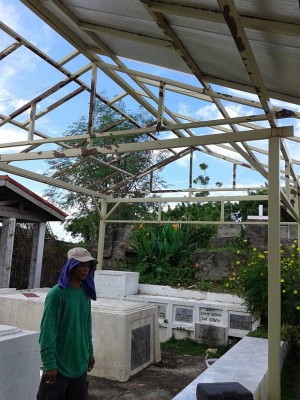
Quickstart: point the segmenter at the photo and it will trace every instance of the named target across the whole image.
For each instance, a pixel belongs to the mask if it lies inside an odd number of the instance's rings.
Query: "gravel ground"
[[[204,360],[204,356],[199,356],[179,355],[164,351],[162,353],[162,359],[158,364],[151,365],[132,377],[126,382],[115,381],[89,376],[89,396],[87,400],[170,400],[201,373],[207,368]]]

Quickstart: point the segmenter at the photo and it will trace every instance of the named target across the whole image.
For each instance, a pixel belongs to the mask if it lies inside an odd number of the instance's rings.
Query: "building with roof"
[[[13,252],[16,222],[30,222],[34,223],[29,279],[28,288],[36,288],[40,287],[40,283],[45,235],[46,225],[47,221],[65,221],[67,214],[30,190],[8,176],[0,176],[0,218],[2,225],[0,247],[0,288],[8,288],[10,285],[11,264]]]

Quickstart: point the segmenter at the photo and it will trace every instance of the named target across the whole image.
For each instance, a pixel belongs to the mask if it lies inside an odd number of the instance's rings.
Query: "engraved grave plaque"
[[[218,309],[206,308],[200,308],[200,317],[199,321],[203,324],[218,326],[224,326],[224,314],[223,310]]]
[[[139,367],[147,363],[149,363],[150,359],[150,324],[143,326],[132,330],[131,335],[131,370],[134,370]]]
[[[232,314],[230,314],[230,329],[233,329],[251,331],[252,329],[252,317],[248,315]]]
[[[186,308],[180,307],[176,307],[175,314],[175,320],[176,322],[193,323],[193,309]]]
[[[214,345],[226,345],[227,343],[226,327],[220,327],[207,325],[203,325],[199,323],[195,323],[195,341],[196,341],[203,344]]]
[[[158,318],[161,319],[166,319],[166,306],[164,305],[158,305]]]

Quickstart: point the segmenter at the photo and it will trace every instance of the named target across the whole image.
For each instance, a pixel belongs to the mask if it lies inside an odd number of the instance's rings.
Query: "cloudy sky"
[[[7,115],[15,110],[65,77],[22,46],[0,62],[0,114]],[[0,20],[57,61],[61,59],[73,50],[72,46],[63,39],[29,10],[18,0],[0,0]],[[89,98],[87,92],[78,96],[67,104],[39,119],[36,125],[37,129],[51,136],[61,136],[72,123],[79,120],[81,116],[87,115]],[[197,120],[216,119],[222,117],[214,105],[194,99],[173,94],[167,97],[167,106],[178,114],[186,114]],[[210,177],[211,186],[221,181],[224,187],[232,187],[232,164],[219,159],[213,159],[199,152],[195,154],[194,165],[194,172],[195,176],[201,173],[198,163],[205,163],[209,165],[207,173]],[[172,188],[186,188],[188,184],[188,173],[189,157],[186,157],[165,168],[164,177]],[[193,77],[172,71],[126,60],[128,67],[192,84],[198,84]],[[238,186],[257,186],[264,185],[264,180],[258,173],[238,166],[237,174]],[[26,140],[27,136],[25,131],[6,123],[0,130],[0,143],[15,141]],[[98,91],[104,90],[109,98],[123,91],[100,72],[98,79]],[[259,110],[227,102],[225,107],[231,117],[261,113]],[[56,100],[78,87],[71,84],[58,92],[50,96],[38,105],[38,111],[45,108]],[[14,179],[25,185],[37,194],[42,195],[45,188],[43,184],[13,176]],[[82,57],[78,57],[67,65],[68,70],[74,72],[89,62]],[[47,164],[42,161],[28,162],[27,169],[41,173],[47,168]],[[12,38],[0,30],[0,52],[15,41]],[[53,223],[53,231],[60,237],[66,236],[62,228]],[[273,102],[276,105],[300,111],[300,107]],[[239,96],[240,92],[214,87],[217,90]],[[21,122],[26,121],[29,115],[24,112],[17,120]],[[295,133],[299,136],[300,125],[299,121],[294,125]],[[20,151],[20,146],[18,149],[6,148],[2,152]],[[90,77],[90,72],[81,77],[89,83]],[[206,128],[201,130],[201,134],[212,133],[210,129]],[[282,120],[280,125],[289,125],[292,121]],[[228,150],[217,150],[232,157]],[[290,147],[291,155],[296,152],[296,148]],[[247,95],[248,98],[258,100],[255,96]],[[261,161],[266,161],[262,155]],[[250,143],[255,146],[256,142]],[[20,166],[24,168],[23,162]]]

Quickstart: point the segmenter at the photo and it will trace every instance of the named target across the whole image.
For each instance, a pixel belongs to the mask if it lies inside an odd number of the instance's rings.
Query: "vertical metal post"
[[[97,66],[93,63],[92,70],[91,86],[90,97],[89,112],[88,129],[88,133],[91,137],[92,136],[94,128],[94,118],[95,114],[96,98],[96,93],[97,73]],[[91,145],[91,141],[90,139],[90,143]]]
[[[191,196],[191,192],[193,180],[193,151],[192,149],[190,153],[189,168],[189,187],[190,191],[189,192],[189,196]]]
[[[107,208],[107,204],[103,199],[101,202],[100,214],[99,227],[98,246],[97,255],[98,264],[97,265],[97,269],[101,270],[103,267],[103,256],[104,252],[105,234],[106,222]]]
[[[39,222],[41,223],[36,223],[33,232],[33,239],[32,237],[33,242],[31,258],[30,271],[29,277],[28,288],[39,288],[40,286],[41,275],[42,267],[43,254],[45,238],[46,224],[45,222]]]
[[[221,202],[221,221],[224,222],[224,215],[225,207],[223,199]]]
[[[166,83],[162,81],[160,82],[159,91],[158,107],[157,120],[157,128],[160,128],[163,124],[163,118],[164,106],[165,88]]]
[[[280,348],[281,312],[281,286],[280,281],[281,277],[280,262],[280,137],[273,137],[269,139],[269,165],[268,169],[269,173],[268,213],[268,306],[268,400],[280,400],[281,396],[281,383]]]
[[[158,204],[158,222],[161,222],[161,214],[162,210],[161,203],[160,201]]]
[[[286,159],[285,164],[285,190],[286,196],[289,200],[290,198],[290,164]]]
[[[237,164],[233,164],[233,189],[236,189],[236,176]]]
[[[300,216],[300,190],[297,186],[297,183],[295,181],[294,186],[294,187],[297,191],[294,196],[296,202],[296,206],[298,211],[298,215]],[[297,247],[300,248],[300,222],[298,219],[298,230],[297,243]]]
[[[30,116],[29,120],[28,135],[28,140],[33,140],[35,128],[36,110],[36,103],[34,102],[31,103]]]
[[[2,229],[0,245],[0,288],[9,288],[11,271],[11,266],[13,250],[15,233],[16,219],[14,218],[8,218],[3,220],[2,225]]]

